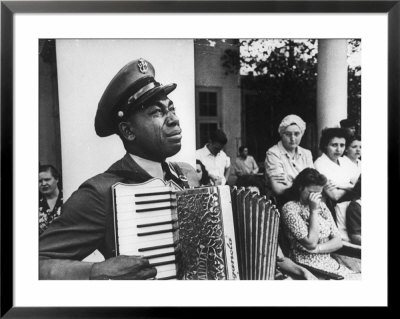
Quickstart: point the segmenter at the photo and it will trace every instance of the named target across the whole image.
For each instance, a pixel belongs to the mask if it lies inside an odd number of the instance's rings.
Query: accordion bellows
[[[116,254],[133,255],[144,255],[157,269],[157,279],[217,280],[230,279],[273,279],[275,271],[279,217],[278,211],[262,197],[241,189],[231,189],[227,186],[214,186],[180,190],[172,183],[166,183],[159,179],[153,179],[146,183],[130,185],[118,183],[113,186],[114,218]]]

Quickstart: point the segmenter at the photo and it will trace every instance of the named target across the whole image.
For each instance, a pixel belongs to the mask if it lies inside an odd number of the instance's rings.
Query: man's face
[[[248,149],[246,148],[244,148],[242,152],[242,157],[246,158],[248,155]]]
[[[151,160],[158,161],[162,161],[166,158],[175,155],[181,148],[181,140],[182,136],[178,118],[175,113],[175,109],[172,101],[166,97],[160,97],[160,99],[155,101],[149,106],[131,115],[128,120],[132,124],[131,129],[135,136],[133,143],[136,153],[139,156]]]
[[[213,154],[215,156],[223,149],[224,145],[218,142],[211,142],[208,146],[209,149],[212,155]]]
[[[46,195],[51,195],[56,189],[58,180],[54,178],[51,172],[49,171],[39,172],[39,190],[41,194]]]
[[[354,136],[356,132],[356,127],[354,126],[349,127],[347,129],[348,133],[350,136]]]

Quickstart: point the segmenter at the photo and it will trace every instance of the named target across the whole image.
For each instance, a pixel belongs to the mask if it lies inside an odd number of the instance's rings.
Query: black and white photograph
[[[360,39],[187,39],[143,40],[39,39],[39,279],[96,279],[278,280],[361,279],[361,60],[362,44]]]
[[[343,6],[343,14],[330,7],[317,12],[266,11],[253,2],[248,9],[211,6],[215,12],[203,12],[190,6],[186,13],[177,2],[168,7],[167,2],[159,10],[136,3],[138,12],[123,11],[119,4],[92,13],[90,5],[69,11],[41,12],[42,8],[13,16],[13,41],[3,43],[12,44],[10,66],[2,62],[2,124],[11,118],[12,156],[12,215],[2,215],[2,268],[7,258],[13,271],[1,287],[12,286],[10,301],[21,313],[37,307],[40,311],[55,307],[67,315],[86,308],[102,317],[136,310],[196,307],[246,307],[381,306],[388,302],[388,220],[390,208],[388,198],[393,132],[392,122],[398,114],[393,109],[393,74],[399,62],[393,55],[393,35],[385,7],[374,13]],[[12,87],[12,114],[3,111],[4,102],[9,96],[3,83]],[[12,73],[11,82],[3,81],[9,69]],[[4,248],[9,242],[12,252]]]

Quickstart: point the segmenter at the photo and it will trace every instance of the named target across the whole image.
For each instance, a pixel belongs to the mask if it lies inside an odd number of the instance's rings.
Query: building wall
[[[239,46],[235,41],[231,40],[224,42],[220,40],[195,40],[195,82],[196,88],[218,88],[221,93],[221,104],[220,127],[226,134],[228,138],[228,142],[224,150],[230,157],[233,162],[237,154],[237,149],[240,145],[241,141],[241,102],[240,79],[239,73],[230,73],[226,74],[227,69],[222,66],[223,62],[222,58],[226,49],[234,50],[239,56]]]
[[[58,81],[59,85],[59,94],[61,137],[63,169],[64,199],[68,198],[71,193],[78,188],[80,184],[89,178],[108,169],[110,165],[124,155],[125,151],[119,137],[115,135],[103,138],[96,135],[94,128],[94,120],[98,103],[107,85],[114,76],[124,65],[133,60],[142,57],[148,60],[154,65],[156,73],[156,79],[163,84],[172,83],[177,83],[177,89],[169,95],[177,108],[177,113],[180,118],[183,134],[181,151],[170,159],[176,161],[183,161],[195,166],[195,137],[194,66],[193,40],[133,40],[129,39],[105,40],[86,39],[80,40],[61,39],[56,41]]]

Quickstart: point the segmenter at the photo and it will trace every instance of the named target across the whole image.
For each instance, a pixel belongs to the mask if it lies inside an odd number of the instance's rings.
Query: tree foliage
[[[260,139],[259,135],[263,134],[267,136],[258,144],[275,143],[278,138],[277,127],[284,116],[288,114],[297,114],[312,126],[316,127],[316,97],[318,50],[318,41],[314,39],[297,40],[289,39],[246,39],[240,41],[240,57],[227,50],[221,59],[227,74],[241,72],[242,76],[242,87],[243,93],[252,95],[251,104],[246,106],[246,128],[247,144],[252,143],[255,138]],[[349,117],[354,117],[357,121],[360,117],[361,85],[361,67],[357,65],[348,67],[348,111]],[[360,53],[361,49],[361,40],[352,38],[349,42],[349,55]],[[311,149],[316,149],[315,133],[303,142]],[[253,128],[254,134],[250,133]]]

